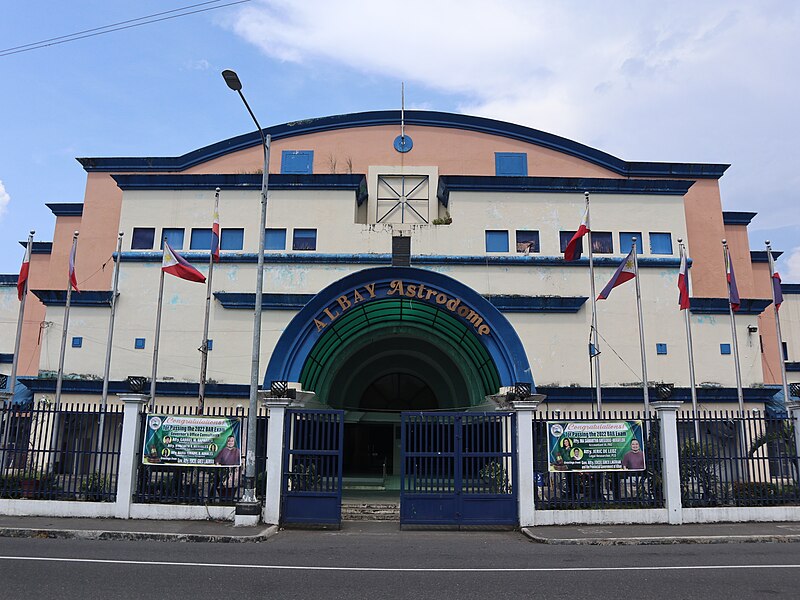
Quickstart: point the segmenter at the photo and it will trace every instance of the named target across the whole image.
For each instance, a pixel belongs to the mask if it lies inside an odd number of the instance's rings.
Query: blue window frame
[[[509,252],[509,240],[508,231],[504,230],[486,230],[485,234],[486,252]]]
[[[207,349],[208,351],[212,351],[213,349],[213,339],[208,339],[207,344]]]
[[[210,250],[211,244],[211,228],[194,228],[191,230],[190,245],[190,249],[195,250]]]
[[[292,150],[285,150],[282,152],[281,169],[281,174],[313,174],[313,151],[309,150],[298,151]]]
[[[82,346],[82,337],[79,337],[75,336],[77,337],[72,337],[71,344],[72,348],[81,348]]]
[[[720,351],[721,355],[730,355],[731,353],[731,344],[725,343],[721,343],[720,346]]]
[[[620,254],[628,254],[633,243],[633,237],[636,237],[636,253],[639,255],[643,254],[643,244],[641,232],[619,232],[620,248]]]
[[[592,250],[594,254],[613,254],[613,241],[611,232],[598,232],[592,231]]]
[[[528,176],[527,161],[527,153],[495,152],[495,158],[496,176]]]
[[[560,252],[564,252],[569,242],[572,238],[575,235],[576,231],[560,231],[559,235],[560,241]],[[577,241],[576,248],[575,257],[580,258],[582,254],[583,250],[583,239],[585,238],[581,238]]]
[[[265,250],[285,250],[286,246],[286,228],[267,228],[265,231]]]
[[[244,229],[240,228],[223,228],[221,232],[220,249],[223,250],[242,250],[243,248]]]
[[[317,234],[317,229],[294,229],[292,247],[293,250],[308,251],[312,251],[316,250]]]
[[[164,228],[162,231],[162,236],[160,244],[160,249],[163,249],[163,241],[165,237],[170,246],[175,250],[182,250],[184,241],[184,228]]]
[[[657,343],[656,346],[656,351],[657,355],[666,355],[667,353],[667,344],[665,343]]]
[[[133,230],[131,244],[131,249],[152,249],[154,244],[155,232],[155,228],[134,228]]]
[[[788,355],[788,346],[786,341],[782,341],[781,344],[783,360],[788,361],[789,360]]]
[[[134,348],[137,349],[145,349],[145,338],[135,338],[134,344]]]
[[[519,253],[536,253],[540,252],[540,246],[539,231],[529,230],[516,230],[516,251]]]
[[[651,254],[669,255],[673,255],[672,239],[670,233],[656,233],[650,232],[650,248]]]

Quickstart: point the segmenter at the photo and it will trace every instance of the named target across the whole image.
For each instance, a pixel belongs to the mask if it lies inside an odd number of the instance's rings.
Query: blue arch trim
[[[730,165],[724,164],[645,162],[628,162],[599,150],[565,138],[535,129],[511,123],[481,117],[434,111],[406,110],[404,114],[405,124],[467,130],[499,136],[533,144],[576,157],[626,177],[710,178],[719,179]],[[218,142],[177,157],[139,157],[77,158],[86,171],[112,172],[117,171],[144,171],[148,172],[181,171],[209,160],[261,144],[261,136],[255,131]],[[397,110],[355,113],[315,118],[281,124],[264,129],[264,133],[272,136],[273,141],[304,135],[341,129],[387,125],[400,125],[401,113]]]
[[[517,382],[534,384],[531,371],[523,345],[515,330],[497,308],[476,291],[452,278],[437,272],[409,267],[380,267],[358,271],[333,283],[319,292],[294,317],[278,340],[267,367],[264,380],[265,388],[274,380],[298,381],[306,359],[316,343],[324,333],[326,329],[319,329],[314,319],[323,324],[330,322],[329,317],[344,309],[339,301],[343,296],[347,302],[353,299],[353,290],[358,290],[366,302],[372,299],[365,288],[374,283],[376,290],[387,289],[390,282],[399,280],[411,284],[422,284],[452,298],[456,298],[479,314],[483,321],[490,329],[490,334],[476,336],[485,347],[495,364],[502,386],[510,386]],[[376,293],[375,300],[402,296],[389,296]],[[436,306],[435,298],[418,299]]]

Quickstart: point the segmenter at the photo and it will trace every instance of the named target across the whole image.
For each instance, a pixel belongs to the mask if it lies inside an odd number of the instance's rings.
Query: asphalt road
[[[394,531],[364,526],[345,529],[341,532],[283,531],[264,543],[210,544],[170,542],[0,538],[0,598],[95,599],[218,599],[283,598],[321,599],[444,598],[495,600],[506,598],[558,598],[562,600],[597,598],[631,599],[800,598],[800,544],[771,543],[644,546],[562,546],[534,544],[518,532]]]

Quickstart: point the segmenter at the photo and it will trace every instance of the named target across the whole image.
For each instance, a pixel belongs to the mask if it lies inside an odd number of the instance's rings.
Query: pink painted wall
[[[34,376],[38,374],[40,355],[39,333],[40,325],[44,320],[46,315],[46,306],[29,290],[38,289],[46,289],[49,278],[49,269],[50,255],[32,254],[31,259],[22,334],[20,345],[20,358],[18,364],[18,376],[29,375]]]
[[[770,305],[759,317],[758,324],[763,349],[762,358],[762,364],[764,376],[764,383],[780,384],[782,380],[781,375],[781,354],[778,342],[774,306]],[[759,298],[772,298],[772,290],[770,273],[768,263],[752,263],[754,282],[754,295]]]

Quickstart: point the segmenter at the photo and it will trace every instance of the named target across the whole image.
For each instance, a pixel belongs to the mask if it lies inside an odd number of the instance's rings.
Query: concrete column
[[[516,413],[518,471],[516,481],[518,501],[518,514],[520,527],[529,527],[534,525],[535,513],[534,501],[535,501],[533,472],[534,454],[532,427],[533,414],[537,409],[542,399],[526,399],[511,402],[513,409]]]
[[[673,524],[682,524],[682,516],[681,487],[677,427],[677,413],[682,403],[678,401],[659,401],[651,403],[650,407],[656,411],[660,422],[660,445],[662,457],[663,490],[668,516],[668,523]]]
[[[130,518],[130,511],[137,470],[140,460],[141,441],[139,437],[139,417],[143,407],[149,401],[149,396],[141,394],[122,394],[118,396],[124,403],[123,423],[115,508],[115,517],[125,519]]]
[[[284,441],[284,425],[286,408],[293,402],[289,399],[281,398],[267,400],[266,405],[268,409],[268,418],[266,473],[266,493],[262,516],[262,520],[268,524],[279,524],[280,520],[281,496],[282,468]]]
[[[795,440],[796,465],[798,476],[800,476],[800,400],[791,400],[785,403],[791,420],[794,426]]]

